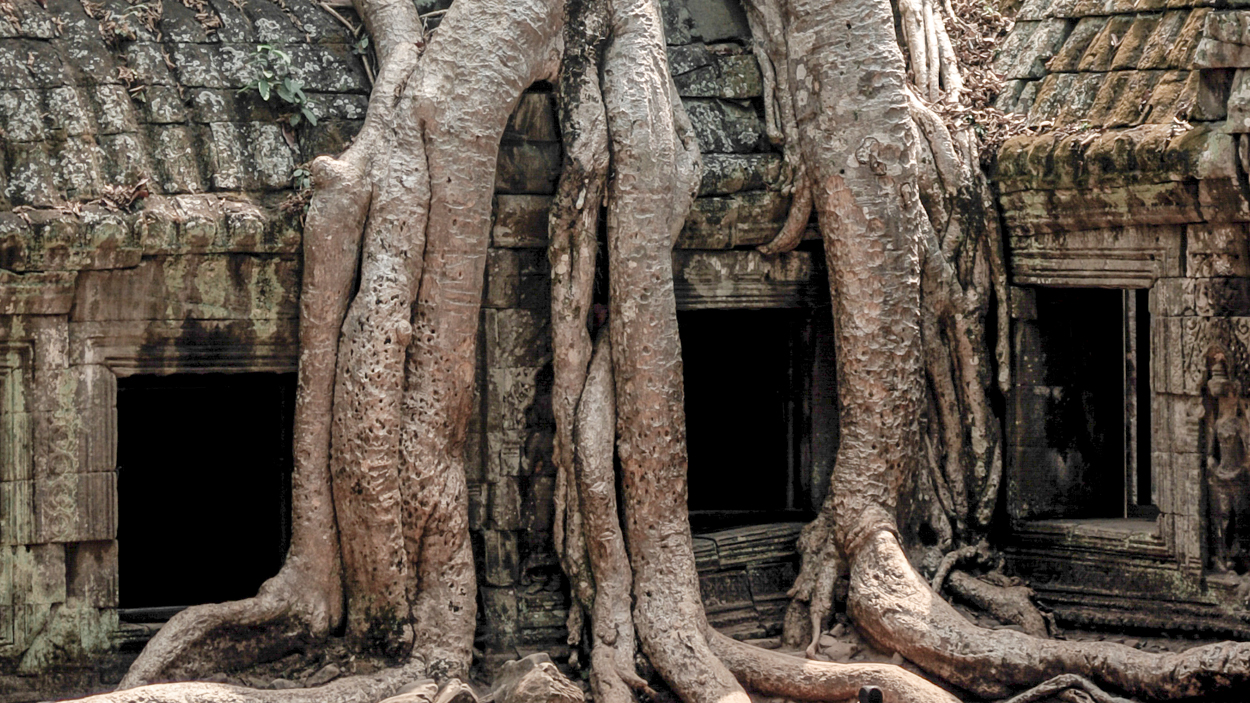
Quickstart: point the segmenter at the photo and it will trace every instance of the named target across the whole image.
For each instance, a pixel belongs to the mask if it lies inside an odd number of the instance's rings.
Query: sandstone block
[[[764,190],[770,185],[776,183],[781,174],[782,160],[780,154],[770,153],[759,154],[706,154],[703,159],[703,172],[699,190],[699,196],[726,195],[751,190]]]
[[[479,482],[470,481],[468,487],[468,519],[470,530],[477,532],[485,528],[488,520],[488,500],[489,486]]]
[[[522,309],[489,310],[485,316],[486,332],[486,360],[488,368],[492,370],[519,367],[527,368],[540,367],[550,362],[551,352],[547,312]]]
[[[6,137],[11,142],[21,142],[38,141],[46,138],[46,130],[42,117],[43,108],[39,92],[33,89],[0,90],[0,117],[3,121]]]
[[[554,142],[512,142],[501,144],[498,159],[495,189],[498,193],[548,195],[554,193],[561,169],[562,152],[559,144]]]
[[[1080,61],[1093,41],[1099,36],[1107,22],[1107,17],[1084,17],[1077,22],[1057,53],[1046,64],[1045,68],[1049,73],[1077,72]],[[1012,40],[1008,39],[1004,43]]]
[[[51,166],[51,157],[44,142],[29,142],[27,143],[12,143],[7,146],[7,169],[4,195],[13,206],[26,205],[42,208],[55,206],[59,200]]]
[[[509,118],[503,137],[503,141],[532,141],[555,142],[560,140],[559,128],[556,116],[554,94],[546,92],[528,92],[523,94],[515,110]]]
[[[499,194],[495,200],[495,211],[491,234],[493,246],[515,248],[542,248],[547,246],[548,226],[548,215],[552,198],[545,195],[521,195]]]
[[[497,483],[501,481],[515,479],[520,473],[523,442],[514,432],[497,431],[487,433],[487,444],[488,448],[487,461],[485,466],[484,480],[490,483]]]
[[[749,41],[751,34],[742,5],[735,3],[719,2],[715,0],[683,0],[693,21],[692,35],[708,43],[738,40],[745,44]]]
[[[705,153],[749,153],[763,150],[767,144],[763,122],[752,107],[725,100],[700,98],[687,98],[683,103],[689,115],[701,151]]]
[[[99,608],[116,608],[118,603],[117,541],[113,540],[85,542],[66,545],[67,597],[75,598],[92,607]]]
[[[0,544],[7,545],[30,544],[34,539],[34,484],[32,480],[0,481],[0,518]]]
[[[492,645],[498,647],[514,642],[517,633],[518,623],[518,605],[516,591],[511,588],[498,588],[485,586],[478,589],[482,599],[483,609],[482,617],[484,621],[492,623],[487,636],[493,640]]]
[[[490,485],[490,516],[489,527],[498,530],[517,530],[521,527],[520,512],[520,500],[519,489],[515,479],[509,479]]]
[[[192,193],[205,191],[205,187],[195,155],[199,150],[195,148],[191,133],[184,125],[152,125],[148,131],[154,161],[158,169],[158,180],[156,184],[164,193]],[[230,164],[238,163],[237,157],[228,162],[223,158],[220,150],[234,145],[229,141],[208,140],[207,156],[210,168],[218,168],[225,172],[220,176],[212,170],[214,184],[221,188],[225,182],[234,187],[238,187],[237,178]],[[215,135],[224,140],[229,139],[227,134]]]
[[[20,274],[0,269],[0,315],[67,315],[72,304],[75,276],[74,272],[41,272]],[[0,261],[3,261],[4,246],[0,243]],[[7,268],[16,268],[9,263]],[[5,241],[0,234],[0,242]]]
[[[117,528],[117,496],[116,473],[112,471],[78,474],[76,527],[72,541],[87,541],[112,540],[116,538]]]
[[[484,534],[484,578],[489,585],[503,587],[512,585],[517,581],[519,560],[517,549],[516,533],[510,531],[496,530],[486,530]]]

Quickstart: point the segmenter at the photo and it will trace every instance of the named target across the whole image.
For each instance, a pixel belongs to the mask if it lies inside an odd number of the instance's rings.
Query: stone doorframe
[[[54,657],[79,654],[85,657],[111,648],[129,637],[117,618],[119,587],[117,564],[117,378],[141,374],[277,372],[297,370],[296,320],[144,321],[72,321],[68,315],[8,317],[0,341],[0,613],[0,658],[20,659],[19,671],[37,672]],[[198,343],[188,344],[188,330],[194,328]]]

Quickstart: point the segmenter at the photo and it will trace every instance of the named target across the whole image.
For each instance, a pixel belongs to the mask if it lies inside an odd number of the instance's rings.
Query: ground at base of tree
[[[375,673],[385,667],[385,662],[352,654],[343,639],[331,638],[325,645],[305,653],[294,653],[275,661],[263,663],[242,671],[216,673],[203,680],[265,690],[317,686],[345,676]],[[895,653],[880,651],[864,640],[844,616],[838,615],[829,629],[819,637],[817,660],[844,663],[897,663],[920,676],[927,675]],[[1072,629],[1062,629],[1057,637],[1070,641],[1118,643],[1151,653],[1179,652],[1193,647],[1221,641],[1217,638],[1187,637],[1176,635]],[[497,669],[509,658],[505,653],[476,657],[469,684],[481,698],[488,694]],[[46,689],[0,693],[0,703],[23,703],[51,698],[71,697],[103,692],[102,688],[88,683],[86,688],[65,687],[52,697]],[[552,658],[563,673],[582,689],[588,702],[593,701],[588,679],[580,669],[570,669],[563,652],[553,652]],[[982,612],[956,604],[955,608],[972,622],[986,629],[1019,629],[1016,625],[1005,624]],[[751,644],[803,658],[803,651],[783,648],[779,637],[746,640]],[[652,703],[675,703],[679,700],[655,679],[658,696]],[[126,669],[133,654],[109,669],[115,672],[111,683],[115,684]],[[754,703],[786,703],[781,699],[758,695],[748,691]],[[102,672],[102,681],[109,682],[108,673]],[[7,691],[3,681],[0,677],[0,691]]]

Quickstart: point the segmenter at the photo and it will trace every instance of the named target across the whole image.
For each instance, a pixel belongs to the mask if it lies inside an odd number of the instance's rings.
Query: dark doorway
[[[153,609],[238,599],[254,596],[261,583],[279,570],[289,541],[290,517],[291,436],[296,374],[181,374],[165,376],[135,376],[118,380],[118,529],[120,606],[124,609]]]
[[[800,442],[804,440],[803,394],[807,384],[801,361],[807,313],[797,310],[702,310],[682,312],[678,314],[683,358],[689,457],[689,509],[695,530],[800,519],[809,513],[799,469],[801,453]]]

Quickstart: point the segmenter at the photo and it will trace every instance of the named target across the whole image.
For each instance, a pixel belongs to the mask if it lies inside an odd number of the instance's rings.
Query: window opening
[[[1153,518],[1158,512],[1154,506],[1150,445],[1150,364],[1148,290],[1037,288],[1037,319],[1023,323],[1019,350],[1026,368],[1016,405],[1018,481],[1021,488],[1016,511],[1024,518]]]
[[[119,592],[123,618],[133,621],[161,619],[186,606],[251,597],[265,579],[276,574],[285,556],[290,530],[290,479],[292,468],[292,429],[296,374],[183,374],[121,378],[118,382],[118,523]]]

